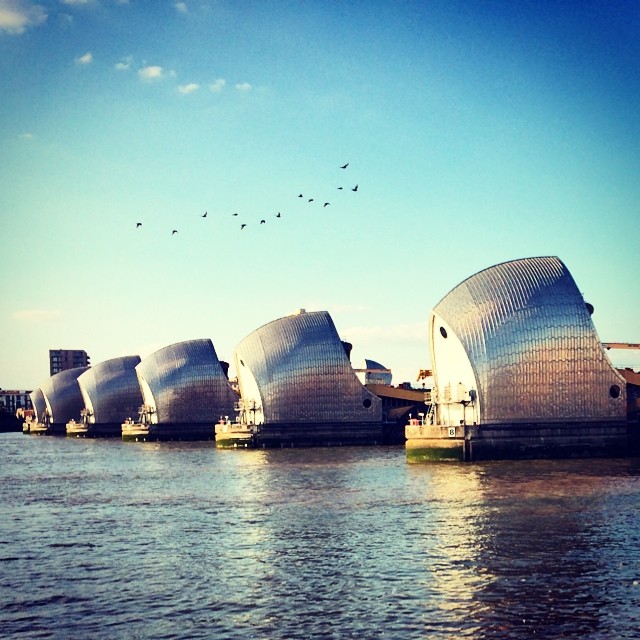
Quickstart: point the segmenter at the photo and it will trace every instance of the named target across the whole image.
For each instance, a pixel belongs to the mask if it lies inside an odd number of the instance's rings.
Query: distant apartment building
[[[6,390],[0,389],[0,411],[5,411],[15,416],[17,409],[31,409],[32,407],[30,395],[31,391],[27,390]]]
[[[90,359],[85,350],[69,350],[59,349],[57,350],[49,350],[50,368],[50,376],[63,371],[80,367],[85,367],[90,365]]]

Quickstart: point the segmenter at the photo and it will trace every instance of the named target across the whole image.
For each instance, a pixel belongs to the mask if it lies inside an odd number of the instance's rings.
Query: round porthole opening
[[[620,397],[621,390],[619,386],[615,384],[610,387],[610,388],[609,392],[611,397],[615,399]]]
[[[371,400],[368,398],[367,398],[363,400],[363,404],[364,408],[370,408],[372,404]]]
[[[441,326],[439,330],[442,337],[446,339],[448,337],[446,329],[442,326]]]

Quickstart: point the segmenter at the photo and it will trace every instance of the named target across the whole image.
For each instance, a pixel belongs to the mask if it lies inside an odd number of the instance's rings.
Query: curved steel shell
[[[244,404],[253,403],[258,407],[255,423],[344,423],[381,422],[381,401],[361,384],[350,363],[332,320],[327,312],[302,312],[270,322],[247,336],[235,349],[236,370]]]
[[[383,365],[375,361],[365,358],[365,368],[367,371],[365,375],[365,384],[378,384],[391,385],[392,381],[392,373]]]
[[[621,375],[612,367],[599,340],[585,302],[566,266],[556,257],[540,257],[506,262],[482,271],[464,281],[443,298],[433,310],[430,325],[430,338],[435,380],[441,398],[445,380],[439,379],[439,363],[447,360],[447,343],[461,345],[473,373],[470,377],[477,386],[480,424],[622,420],[625,415],[625,383]]]
[[[216,354],[212,341],[208,339],[197,339],[174,344],[163,348],[146,357],[135,367],[145,403],[155,409],[153,420],[160,424],[165,423],[215,423],[220,417],[233,414],[237,396],[231,388]]]
[[[42,390],[39,388],[31,392],[30,396],[32,405],[35,412],[35,417],[37,422],[42,422],[47,408],[46,401]]]
[[[80,419],[80,413],[84,407],[84,403],[77,378],[90,367],[79,367],[60,372],[52,376],[42,385],[41,389],[51,413],[51,423],[56,424],[66,424],[70,419]]]
[[[84,401],[85,407],[89,412],[89,423],[122,423],[127,417],[136,416],[143,400],[135,368],[140,361],[140,356],[125,356],[104,361],[94,365],[78,377],[78,381]]]

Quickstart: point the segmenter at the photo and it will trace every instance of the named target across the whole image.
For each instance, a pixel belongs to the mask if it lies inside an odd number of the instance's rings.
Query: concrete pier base
[[[383,438],[382,423],[319,423],[301,424],[285,423],[277,424],[273,423],[260,425],[255,437],[255,447],[260,448],[269,448],[331,446],[378,445],[382,444]]]
[[[77,428],[71,428],[67,425],[66,433],[67,437],[72,437],[79,438],[83,437],[88,438],[119,438],[121,435],[121,423],[94,423],[87,425],[83,432],[81,428],[83,423],[78,423]]]
[[[158,428],[154,431],[152,438],[158,441],[212,441],[215,437],[214,424],[198,425],[186,425],[178,424],[176,425],[153,425]]]
[[[639,454],[640,434],[640,425],[616,422],[602,424],[586,423],[483,426],[441,426],[409,425],[405,428],[407,462],[416,463],[443,460],[470,462],[486,460],[609,457],[625,457]]]
[[[61,436],[66,436],[66,424],[54,423],[46,424],[34,422],[31,422],[27,430],[23,429],[23,433],[34,435]]]
[[[148,425],[148,430],[145,434],[145,429],[140,430],[132,429],[126,430],[122,428],[121,433],[122,439],[128,441],[205,441],[209,441],[213,440],[215,436],[214,429],[214,424],[171,423],[170,423],[163,423]],[[132,423],[132,427],[140,426]]]

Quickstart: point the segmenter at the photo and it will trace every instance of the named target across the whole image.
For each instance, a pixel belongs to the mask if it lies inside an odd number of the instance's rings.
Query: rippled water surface
[[[506,462],[469,465],[407,465],[403,447],[218,451],[209,443],[139,443],[26,436],[14,433],[0,435],[0,636],[8,638],[345,638],[406,640],[416,638],[640,638],[640,460]]]

